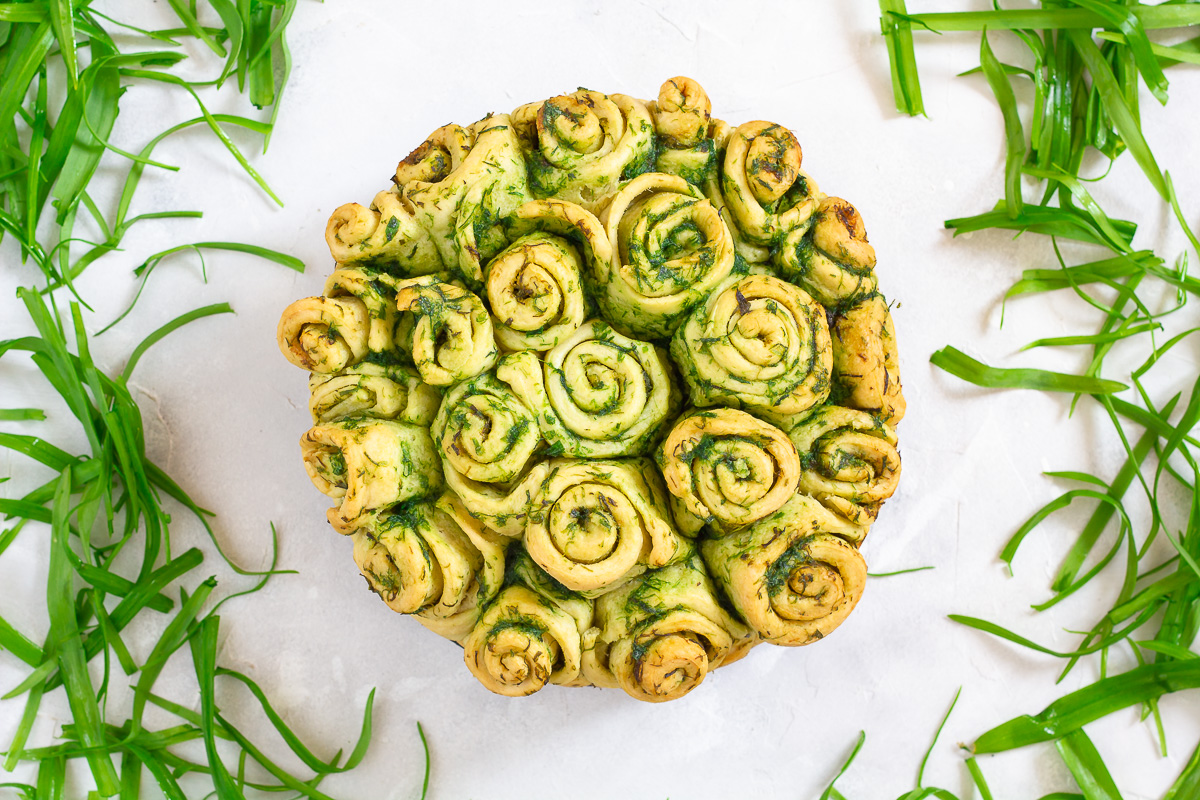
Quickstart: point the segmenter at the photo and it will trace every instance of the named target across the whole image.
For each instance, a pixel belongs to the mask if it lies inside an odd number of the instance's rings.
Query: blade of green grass
[[[1188,800],[1188,798],[1200,797],[1200,744],[1198,744],[1181,773],[1164,796],[1162,800]]]
[[[1085,9],[1021,9],[1017,10],[954,12],[908,15],[911,23],[934,32],[969,31],[981,31],[985,29],[1026,29],[1049,30],[1074,29],[1088,30],[1105,26],[1104,19]],[[1200,9],[1183,5],[1164,4],[1159,6],[1139,5],[1133,11],[1146,30],[1179,27],[1200,24]]]
[[[898,111],[913,116],[925,114],[915,56],[911,27],[908,21],[904,0],[879,0],[881,30],[885,39],[889,56],[895,102]]]
[[[203,271],[205,271],[202,251],[208,249],[244,253],[260,257],[302,273],[306,267],[302,261],[290,255],[259,246],[233,242],[200,242],[172,247],[154,254],[146,259],[134,272],[143,278],[129,306],[111,322],[99,331],[97,335],[104,333],[125,318],[135,307],[150,276],[161,262],[168,257],[180,252],[193,251],[200,257]]]
[[[878,578],[882,578],[917,572],[936,569],[932,564],[924,566],[909,568],[886,572],[878,573],[869,572],[867,577]]]
[[[1055,742],[1059,753],[1087,800],[1121,800],[1121,796],[1112,777],[1091,740],[1081,728],[1070,732]]]
[[[1103,679],[1058,699],[1038,715],[1018,717],[988,731],[975,741],[974,750],[977,754],[1001,752],[1040,742],[1052,741],[1120,709],[1143,703],[1167,693],[1200,687],[1200,660],[1147,665],[1121,674]]]
[[[238,788],[224,765],[216,748],[215,730],[220,721],[215,701],[215,661],[220,617],[208,616],[200,623],[195,634],[189,640],[200,690],[201,708],[198,725],[202,729],[206,755],[217,794],[222,800],[245,800],[244,795]]]
[[[1200,654],[1178,644],[1169,642],[1162,642],[1154,640],[1136,641],[1137,647],[1178,660],[1186,660],[1200,658]]]
[[[982,364],[953,347],[947,346],[931,355],[930,362],[951,374],[975,385],[987,388],[1010,388],[1088,394],[1110,394],[1128,389],[1126,385],[1110,380],[1052,372],[1038,369],[995,368]]]
[[[269,721],[294,754],[312,771],[318,773],[334,773],[346,771],[358,765],[366,755],[371,736],[374,690],[369,694],[364,712],[362,725],[359,738],[349,758],[341,767],[334,767],[332,762],[326,762],[316,757],[286,724],[271,705],[265,693],[257,683],[242,673],[224,668],[217,668],[216,675],[230,677],[245,685],[258,702]]]
[[[1160,323],[1152,322],[1146,322],[1126,329],[1100,334],[1066,336],[1038,339],[1033,341],[1020,348],[1022,352],[1031,349],[1041,347],[1089,345],[1118,341],[1139,334],[1160,330],[1164,327]]]
[[[30,667],[35,667],[44,661],[45,656],[41,648],[0,616],[0,649],[6,650]]]
[[[976,758],[972,756],[965,760],[969,772],[976,787],[980,794],[980,800],[993,800],[993,795],[979,766]]]
[[[928,761],[945,726],[956,705],[961,694],[961,687],[959,687],[941,720],[936,730],[928,748],[923,757],[918,770],[916,784],[916,788],[924,788],[924,782],[923,778],[925,769]]]
[[[1018,112],[1012,86],[1000,63],[995,56],[990,46],[985,32],[981,39],[980,59],[983,72],[1001,110],[1006,136],[1005,202],[1009,219],[1019,218],[1023,205],[1021,177],[1026,154],[1025,134]]]
[[[973,216],[946,220],[944,227],[954,229],[956,235],[990,229],[1012,230],[1022,232],[1031,232],[1097,244],[1106,244],[1106,237],[1095,225],[1089,216],[1077,209],[1025,203],[1017,219],[1010,218],[1005,210],[990,211]],[[1123,220],[1110,220],[1124,240],[1132,240],[1137,227],[1134,223]]]
[[[30,408],[6,408],[0,410],[0,421],[40,421],[45,420],[46,416],[44,411],[40,409]]]
[[[1131,111],[1109,66],[1098,48],[1087,33],[1077,30],[1069,30],[1067,35],[1086,65],[1105,108],[1129,149],[1153,187],[1164,200],[1169,199],[1162,173],[1142,134],[1140,125]],[[1200,13],[1196,18],[1200,22]]]
[[[65,551],[69,547],[67,521],[72,486],[69,471],[63,471],[58,485],[54,502],[47,601],[49,611],[51,636],[58,644],[58,661],[72,714],[79,729],[81,741],[89,748],[97,748],[87,758],[100,795],[109,798],[119,792],[119,782],[112,761],[103,748],[100,711],[87,670],[83,645],[77,625],[71,595],[71,572]]]
[[[1092,0],[1070,0],[1073,4],[1087,8],[1105,19],[1109,26],[1119,28],[1125,36],[1127,45],[1132,54],[1136,66],[1150,91],[1161,104],[1166,105],[1168,97],[1168,82],[1154,53],[1145,29],[1141,21],[1131,9],[1119,5]]]
[[[103,56],[112,55],[93,39],[91,49],[94,62],[79,79],[85,88],[86,98],[81,107],[81,118],[86,117],[100,137],[107,139],[110,135],[118,113],[118,101],[122,91],[117,67],[102,63]],[[78,204],[85,188],[97,170],[105,148],[86,126],[78,131],[79,140],[73,143],[64,160],[62,168],[52,193],[58,211],[57,222],[61,225]]]
[[[174,75],[139,69],[125,69],[120,72],[127,77],[160,82],[178,86],[191,94],[210,128],[242,168],[269,197],[282,207],[282,202],[258,172],[249,163],[241,151],[234,143],[187,82]]]
[[[1194,50],[1178,46],[1167,46],[1151,42],[1150,47],[1153,54],[1160,59],[1175,62],[1200,64],[1200,54]],[[1095,38],[1107,41],[1111,41],[1127,45],[1128,41],[1123,34],[1107,31],[1098,31]]]

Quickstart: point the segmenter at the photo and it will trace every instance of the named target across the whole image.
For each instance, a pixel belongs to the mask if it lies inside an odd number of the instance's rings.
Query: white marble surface
[[[1103,580],[1045,614],[1034,614],[1084,512],[1064,514],[1029,539],[1009,578],[996,554],[1027,513],[1065,489],[1042,470],[1079,468],[1111,478],[1123,454],[1108,422],[1086,401],[1068,421],[1066,400],[1036,393],[978,391],[930,367],[927,356],[949,342],[990,363],[1080,370],[1086,355],[1074,349],[1015,355],[1028,339],[1093,329],[1097,315],[1068,295],[1013,302],[1000,329],[1000,297],[1022,268],[1054,264],[1046,241],[990,233],[952,239],[941,221],[987,209],[1002,192],[1003,146],[1001,117],[982,78],[953,77],[978,63],[978,37],[919,35],[918,49],[929,119],[902,118],[893,111],[885,48],[872,2],[469,3],[302,2],[289,33],[296,66],[270,152],[259,156],[257,138],[233,133],[287,205],[275,208],[206,132],[196,127],[165,142],[154,155],[183,168],[175,175],[149,170],[133,210],[203,209],[204,219],[136,226],[120,252],[90,267],[79,285],[96,310],[85,319],[97,331],[127,304],[135,288],[130,270],[149,254],[181,242],[232,239],[292,252],[310,264],[304,275],[233,253],[209,255],[205,285],[195,256],[182,254],[161,265],[134,315],[95,342],[97,358],[112,370],[143,335],[193,306],[229,300],[238,314],[195,323],[150,351],[133,378],[153,457],[217,517],[216,528],[229,551],[248,566],[266,564],[272,520],[281,534],[281,566],[300,570],[223,609],[220,661],[257,678],[292,725],[325,753],[352,745],[366,693],[377,686],[376,737],[361,769],[323,784],[334,796],[395,800],[419,795],[422,759],[415,723],[423,722],[433,748],[432,798],[815,798],[864,729],[867,745],[838,787],[853,800],[894,797],[912,786],[923,750],[958,686],[963,694],[926,771],[926,783],[971,795],[958,744],[1097,678],[1097,664],[1089,660],[1056,687],[1059,663],[951,623],[949,612],[988,617],[1055,648],[1070,648],[1108,605],[1116,581]],[[898,330],[908,414],[900,428],[905,475],[864,550],[874,572],[934,564],[935,570],[871,581],[857,612],[830,639],[805,649],[761,647],[681,701],[659,706],[639,704],[616,691],[549,689],[521,701],[490,695],[464,668],[458,647],[393,614],[362,587],[348,545],[324,523],[325,498],[308,484],[295,442],[308,425],[305,378],[275,350],[278,313],[295,298],[318,293],[330,264],[322,233],[328,214],[342,202],[368,202],[400,159],[432,129],[582,86],[652,97],[661,81],[678,73],[700,80],[724,120],[770,119],[792,127],[805,149],[804,165],[825,191],[849,198],[864,214]],[[1200,697],[1195,692],[1162,701],[1171,756],[1158,756],[1152,727],[1128,709],[1088,728],[1129,800],[1161,796],[1200,736]],[[1143,128],[1162,165],[1172,169],[1184,208],[1200,223],[1200,154],[1188,121],[1200,100],[1200,71],[1178,67],[1166,112],[1145,95]],[[45,535],[30,529],[0,561],[0,613],[38,640],[44,633]],[[1144,223],[1136,243],[1173,259],[1184,241],[1128,156],[1095,192],[1111,214]],[[1034,797],[1073,786],[1051,746],[980,759],[997,797]],[[42,405],[52,415],[46,423],[3,423],[81,452],[85,444],[24,359],[0,360],[0,407]],[[196,110],[187,96],[139,86],[125,95],[115,141],[129,148]],[[0,251],[0,338],[31,331],[12,291],[39,278],[6,241]],[[198,703],[186,654],[171,662],[159,691],[186,704]],[[222,686],[220,701],[234,719],[280,749],[236,687]],[[1189,387],[1198,369],[1194,341],[1173,350],[1164,382]],[[0,450],[4,497],[46,476]],[[60,696],[48,698],[35,731],[44,742],[68,716]],[[175,548],[210,547],[182,510],[172,526]],[[217,574],[222,592],[247,586],[211,555],[191,579]],[[8,742],[22,705],[0,702],[0,741]],[[11,688],[25,671],[0,654],[0,690]],[[142,626],[129,635],[136,657],[146,657],[154,631]],[[241,98],[209,93],[214,110],[245,113]],[[153,12],[127,1],[105,4],[128,19]],[[214,64],[193,47],[195,76],[215,74]],[[968,4],[927,0],[913,9],[950,10]],[[993,34],[999,56],[1017,52],[1012,39]],[[1113,671],[1131,666],[1128,650],[1112,654]],[[1170,322],[1180,328],[1195,324],[1191,308]]]

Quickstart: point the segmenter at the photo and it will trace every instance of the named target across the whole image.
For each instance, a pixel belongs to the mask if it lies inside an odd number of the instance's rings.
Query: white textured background
[[[1030,392],[984,393],[930,367],[927,356],[949,342],[990,363],[1081,370],[1087,356],[1078,349],[1013,356],[1030,339],[1093,330],[1098,321],[1071,296],[1011,302],[1001,330],[999,298],[1023,268],[1054,265],[1047,241],[990,233],[952,239],[942,220],[984,211],[1003,193],[1002,119],[982,77],[953,77],[978,63],[978,36],[917,34],[928,119],[900,118],[893,109],[885,46],[872,2],[469,3],[303,2],[288,33],[296,64],[271,149],[252,161],[288,205],[275,208],[202,126],[168,139],[154,156],[183,168],[177,175],[148,170],[132,212],[202,208],[204,219],[135,226],[121,252],[91,266],[79,285],[97,311],[85,317],[94,332],[124,308],[135,289],[130,270],[153,252],[188,241],[239,240],[292,252],[310,264],[304,275],[233,253],[209,255],[207,285],[194,255],[179,255],[160,265],[134,315],[95,342],[98,359],[112,370],[144,334],[192,307],[229,299],[239,314],[196,322],[150,351],[133,377],[154,458],[217,517],[217,530],[228,551],[249,567],[265,566],[272,520],[281,532],[281,566],[300,571],[224,608],[219,662],[247,672],[263,685],[291,725],[325,754],[352,745],[367,692],[377,686],[376,737],[361,769],[322,785],[337,797],[389,800],[419,795],[422,761],[415,721],[423,722],[433,748],[433,798],[475,798],[815,798],[864,729],[867,745],[838,787],[853,800],[894,797],[909,788],[933,730],[959,685],[963,694],[927,769],[926,782],[970,795],[958,744],[1097,678],[1092,660],[1055,687],[1059,663],[953,624],[945,615],[960,612],[996,621],[1063,650],[1109,606],[1116,581],[1101,581],[1046,614],[1033,613],[1085,513],[1064,514],[1026,541],[1009,578],[996,556],[1025,515],[1068,487],[1038,474],[1044,470],[1088,470],[1110,479],[1124,456],[1107,420],[1086,400],[1068,421],[1066,400]],[[908,415],[899,428],[905,475],[864,549],[873,572],[934,564],[935,570],[871,581],[860,607],[832,638],[804,650],[762,646],[678,703],[642,705],[615,691],[549,689],[521,701],[492,696],[464,669],[459,648],[392,612],[365,590],[344,542],[324,522],[326,499],[308,484],[295,443],[308,424],[305,377],[278,354],[273,334],[280,311],[295,298],[318,293],[331,264],[322,236],[328,214],[345,201],[369,202],[403,156],[433,129],[582,87],[652,98],[662,80],[681,73],[698,79],[712,98],[715,114],[734,124],[764,117],[793,128],[805,150],[804,165],[825,191],[851,199],[864,215],[898,331]],[[1200,735],[1200,698],[1194,693],[1162,701],[1171,755],[1159,757],[1152,729],[1132,708],[1088,728],[1129,800],[1161,796]],[[1200,97],[1200,70],[1172,68],[1171,105],[1165,112],[1145,94],[1143,129],[1162,166],[1172,170],[1183,207],[1200,223],[1200,157],[1191,125]],[[45,534],[32,526],[0,561],[0,613],[38,641],[44,636]],[[1128,155],[1096,193],[1110,214],[1143,222],[1136,243],[1173,260],[1184,240]],[[0,361],[0,407],[42,405],[52,414],[46,423],[3,423],[4,430],[35,432],[79,453],[85,445],[61,404],[46,396],[27,361],[11,355]],[[1050,745],[980,760],[997,797],[1032,797],[1074,787]],[[197,115],[189,97],[139,85],[125,96],[114,141],[134,150],[170,123]],[[6,240],[0,252],[0,338],[31,331],[12,291],[41,279]],[[186,653],[173,661],[158,691],[186,704],[198,704]],[[1197,371],[1195,342],[1188,341],[1159,370],[1177,389],[1190,385]],[[222,684],[220,702],[232,718],[276,744],[237,688]],[[0,450],[0,473],[17,476],[0,490],[9,497],[48,476]],[[67,717],[61,695],[46,699],[35,733],[44,742]],[[182,510],[173,524],[174,547],[209,546]],[[193,577],[217,574],[220,593],[247,586],[211,555]],[[158,8],[126,1],[104,4],[122,18],[152,23]],[[9,741],[23,702],[0,702],[0,743]],[[0,654],[0,691],[25,675],[13,658]],[[245,113],[240,97],[207,93],[214,110]],[[140,628],[128,637],[139,659],[148,654],[153,632]],[[218,71],[206,53],[192,47],[197,79]],[[1018,52],[1008,36],[992,34],[1000,58]],[[912,10],[952,10],[969,4],[928,0]],[[258,153],[258,139],[234,132],[246,153]],[[1114,672],[1132,665],[1125,649],[1111,656]]]

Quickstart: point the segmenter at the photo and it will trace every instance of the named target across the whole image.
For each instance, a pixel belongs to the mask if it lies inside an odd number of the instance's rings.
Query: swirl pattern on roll
[[[465,662],[472,673],[489,691],[508,696],[524,696],[536,692],[548,683],[571,685],[581,683],[582,632],[592,626],[593,604],[548,580],[519,547],[512,547],[503,588],[484,610],[479,620],[463,642]]]
[[[324,297],[332,299],[347,297],[357,298],[366,310],[368,321],[367,349],[369,353],[395,355],[396,349],[394,338],[397,316],[395,301],[395,278],[372,267],[364,266],[350,266],[337,268],[326,281],[323,291]]]
[[[447,482],[468,510],[495,530],[508,536],[519,536],[525,527],[525,509],[548,470],[544,465],[535,463],[535,453],[543,443],[535,414],[510,388],[490,372],[454,386],[445,397],[429,432],[440,450]]]
[[[377,193],[369,208],[356,203],[344,204],[335,210],[327,223],[325,239],[336,264],[371,266],[401,277],[408,277],[433,273],[443,269],[443,259],[434,237],[415,217],[411,206],[407,205],[396,189]]]
[[[463,169],[463,163],[471,154],[475,141],[475,132],[456,124],[449,124],[435,130],[397,165],[393,180],[397,187],[404,189],[413,183],[413,190],[424,189],[430,185],[444,183],[454,173]],[[482,154],[475,159],[481,160]]]
[[[332,527],[340,533],[349,534],[390,505],[429,494],[443,485],[441,464],[427,428],[390,420],[349,420],[312,427],[300,440],[304,465],[315,487],[329,497],[340,500],[339,506],[329,509],[327,516]]]
[[[541,440],[534,413],[505,385],[489,373],[455,385],[446,395],[430,431],[431,435],[440,446],[447,468],[473,480],[491,483],[506,483],[524,472]]]
[[[586,316],[586,303],[582,283],[582,265],[576,251],[567,240],[546,233],[532,233],[518,239],[488,263],[484,276],[488,299],[492,311],[497,341],[502,348],[511,351],[527,350],[542,351],[550,349],[582,324]]]
[[[795,230],[807,228],[822,196],[815,182],[801,168],[802,150],[793,133],[785,127],[765,121],[753,121],[741,125],[731,132],[726,148],[721,173],[721,190],[736,225],[749,242],[759,245],[774,245],[783,237]]]
[[[408,352],[425,382],[437,386],[447,386],[486,371],[494,365],[498,355],[490,316],[478,297],[463,288],[443,282],[432,276],[397,281],[395,301],[398,312],[402,315],[396,333],[397,344]]]
[[[603,458],[646,454],[679,405],[679,394],[671,381],[665,353],[654,345],[624,337],[599,320],[589,321],[539,360],[530,351],[504,357],[495,371],[531,409],[538,409],[537,420],[554,453],[575,457]]]
[[[873,270],[876,263],[876,254],[868,239],[862,218],[855,207],[841,198],[825,197],[819,204],[814,223],[808,231],[798,229],[788,234],[779,249],[776,262],[783,278],[798,283],[824,305],[834,307],[874,291],[877,283]]]
[[[415,369],[402,366],[386,366],[364,362],[331,375],[315,373],[310,376],[309,383],[310,396],[309,407],[314,424],[328,423],[355,417],[393,419],[427,428],[433,421],[442,398],[438,389],[423,382]]]
[[[829,395],[832,366],[830,335],[824,309],[799,288],[771,276],[754,275],[726,282],[691,314],[672,339],[671,352],[689,388],[692,404],[703,407],[719,404],[744,408],[770,421],[782,422],[823,402]]]
[[[438,626],[453,639],[460,639],[475,625],[481,603],[489,599],[483,577],[487,572],[484,555],[471,536],[456,517],[446,512],[446,505],[427,500],[409,502],[393,507],[351,534],[354,560],[370,588],[394,611],[404,614],[416,614]],[[503,553],[501,549],[499,571],[503,572]],[[463,521],[468,525],[479,525],[467,517]],[[499,588],[497,584],[492,590],[493,596]]]
[[[589,275],[602,313],[618,330],[646,338],[670,337],[687,313],[735,269],[734,242],[717,208],[683,178],[660,173],[648,173],[628,182],[599,215],[614,246],[613,259],[609,264],[601,264]]]
[[[584,322],[593,306],[583,284],[583,275],[610,261],[612,249],[599,219],[579,205],[556,199],[546,199],[527,202],[502,222],[509,245],[485,266],[483,276],[486,297],[492,313],[498,345],[505,351],[533,350],[540,352],[552,348]]]
[[[397,166],[394,180],[405,204],[431,235],[445,267],[455,272],[473,288],[478,288],[481,264],[505,246],[498,221],[530,199],[523,155],[508,115],[495,113],[465,128],[455,125],[440,127]]]
[[[788,646],[809,644],[828,635],[842,623],[860,599],[866,580],[866,563],[857,549],[835,533],[846,530],[846,525],[814,499],[799,493],[774,514],[727,536],[702,542],[701,549],[711,572],[741,616],[766,642]]]
[[[654,148],[654,126],[648,109],[641,101],[623,94],[606,95],[599,92],[581,89],[576,92],[521,106],[512,112],[512,119],[527,152],[531,189],[537,197],[553,196],[578,204],[591,211],[617,190],[619,183],[650,169]]]
[[[883,502],[892,496],[899,482],[901,467],[896,434],[892,428],[866,412],[830,405],[817,410],[790,432],[789,436],[804,460],[804,468],[800,481],[800,490],[822,502],[826,507],[855,524],[868,526],[873,523]]]
[[[906,408],[901,386],[895,328],[886,300],[880,294],[874,294],[834,315],[831,329],[834,373],[844,405],[871,412],[890,425],[895,425],[903,418]]]
[[[793,442],[778,428],[737,409],[717,408],[711,410],[695,411],[681,418],[670,431],[657,453],[667,489],[680,501],[687,513],[703,524],[712,524],[719,532],[750,524],[777,510],[798,490],[801,472],[801,459]]]
[[[684,696],[701,684],[708,673],[722,664],[734,650],[734,646],[750,638],[750,630],[719,605],[712,582],[698,556],[692,555],[682,561],[643,575],[596,600],[596,626],[584,633],[583,673],[594,685],[621,689],[636,699],[651,702],[664,702]]]
[[[282,313],[277,329],[277,343],[281,352],[294,365],[312,373],[333,374],[356,364],[367,355],[372,322],[362,300],[353,297],[327,298],[322,296],[301,299],[290,304]]]
[[[662,567],[682,554],[685,546],[672,529],[664,491],[649,459],[606,461],[552,459],[549,474],[535,495],[524,535],[529,556],[549,575],[569,589],[591,597],[615,587],[650,568]]]
[[[436,604],[414,614],[418,622],[438,635],[461,644],[474,627],[486,605],[494,599],[503,586],[508,540],[483,525],[471,515],[452,492],[445,492],[435,502],[439,520],[463,533],[482,559],[482,565],[475,570],[463,601],[455,605]]]

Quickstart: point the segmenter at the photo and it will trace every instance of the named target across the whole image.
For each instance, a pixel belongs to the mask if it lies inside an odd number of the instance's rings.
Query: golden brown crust
[[[833,357],[835,377],[846,393],[845,405],[869,411],[889,425],[896,425],[903,417],[906,409],[900,378],[895,330],[887,303],[881,295],[875,294],[835,316],[831,330],[833,341]]]

